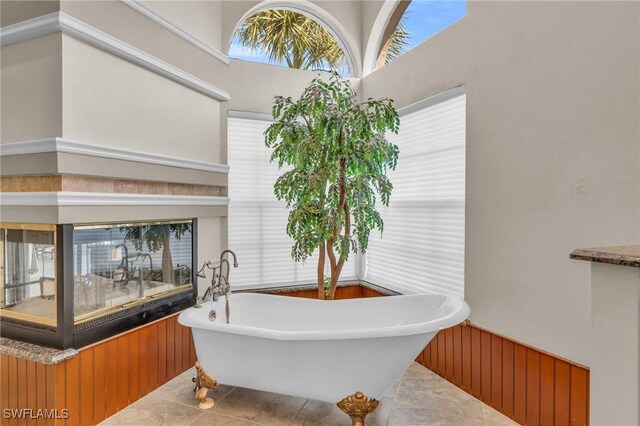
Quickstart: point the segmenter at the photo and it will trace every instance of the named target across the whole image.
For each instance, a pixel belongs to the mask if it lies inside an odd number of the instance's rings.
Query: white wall
[[[63,34],[63,136],[70,139],[92,143],[203,161],[220,162],[220,123],[219,102],[171,80]]]
[[[28,1],[20,0],[3,0],[0,4],[0,26],[6,26],[58,11],[60,8],[60,4],[59,0],[32,0]]]
[[[215,260],[219,259],[220,253],[226,246],[226,240],[222,238],[226,233],[226,229],[223,229],[222,223],[226,223],[225,219],[218,217],[208,217],[206,218],[199,218],[198,223],[198,256],[199,267],[207,260]],[[198,294],[202,295],[206,289],[210,284],[211,278],[210,270],[206,279],[198,278]],[[230,281],[233,282],[233,270],[230,273]]]
[[[61,11],[89,25],[139,49],[198,78],[226,90],[227,80],[227,65],[215,57],[166,28],[160,25],[145,15],[119,1],[70,1],[64,0],[61,4]],[[194,15],[194,22],[199,22],[199,15],[209,15],[209,2],[190,3],[189,12]],[[221,25],[219,16],[217,20],[211,21],[207,39],[216,39],[220,31]],[[173,17],[167,12],[163,10],[165,19],[173,23]],[[189,34],[193,26],[189,25],[184,28],[177,26]],[[187,8],[183,11],[186,17]]]
[[[43,138],[62,135],[62,87],[61,83],[62,69],[61,52],[62,48],[61,35],[57,33],[15,44],[1,47],[2,70],[0,74],[1,96],[0,120],[1,124],[0,143]]]
[[[639,167],[639,55],[640,49],[639,4],[631,2],[468,2],[467,17],[363,80],[363,97],[390,96],[402,107],[463,83],[467,85],[466,298],[472,309],[471,320],[478,325],[580,363],[589,365],[589,264],[570,260],[568,254],[577,247],[637,244],[640,236]]]
[[[229,90],[232,99],[226,104],[230,110],[264,113],[270,114],[274,96],[290,96],[295,99],[299,98],[306,86],[320,74],[316,72],[288,68],[274,65],[238,60],[231,60],[229,68]],[[355,91],[360,92],[360,79],[350,79]],[[324,79],[328,74],[323,74]]]
[[[187,1],[145,1],[141,3],[165,19],[191,34],[204,43],[216,49],[220,50],[222,45],[221,40],[221,26],[218,24],[221,22],[222,2],[210,0],[206,1]]]

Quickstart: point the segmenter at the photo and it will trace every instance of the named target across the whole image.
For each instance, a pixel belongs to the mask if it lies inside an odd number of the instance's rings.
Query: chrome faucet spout
[[[238,267],[237,257],[235,253],[232,251],[227,249],[223,251],[220,256],[220,260],[221,264],[224,257],[225,254],[231,254],[233,258],[234,262],[233,264],[235,269],[236,268]]]

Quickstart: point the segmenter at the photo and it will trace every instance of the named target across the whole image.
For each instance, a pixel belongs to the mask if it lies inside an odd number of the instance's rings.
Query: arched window
[[[240,23],[235,32],[229,50],[229,56],[238,59],[274,64],[297,69],[329,71],[335,71],[345,76],[353,75],[351,69],[353,61],[345,52],[345,46],[334,35],[332,29],[307,14],[288,9],[266,9],[252,14]]]
[[[394,3],[389,1],[390,6],[381,10],[378,22],[387,22],[380,38],[380,30],[374,27],[373,31],[378,31],[376,42],[380,40],[376,47],[375,64],[365,64],[365,71],[371,71],[377,69],[394,60],[409,50],[427,40],[439,32],[466,16],[466,0],[400,0]],[[366,69],[368,65],[374,69]]]

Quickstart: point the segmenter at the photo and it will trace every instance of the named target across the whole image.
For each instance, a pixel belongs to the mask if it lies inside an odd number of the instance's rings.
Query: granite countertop
[[[572,252],[570,256],[573,259],[581,260],[625,266],[640,267],[640,245],[634,245],[630,246],[622,246],[602,247],[581,249],[577,249]]]
[[[12,356],[25,359],[43,364],[57,364],[78,354],[78,350],[72,349],[62,350],[34,344],[19,341],[2,337],[0,340],[0,354]]]

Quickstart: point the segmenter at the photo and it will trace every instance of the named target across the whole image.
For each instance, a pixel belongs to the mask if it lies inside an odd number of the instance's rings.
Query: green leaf
[[[276,198],[285,202],[290,210],[286,232],[295,241],[290,254],[294,260],[303,262],[321,246],[333,240],[333,248],[338,258],[346,261],[352,252],[366,252],[371,231],[375,229],[382,232],[384,223],[375,206],[378,198],[385,206],[389,203],[393,187],[385,172],[396,168],[399,149],[385,137],[388,132],[397,133],[400,121],[391,99],[371,99],[359,104],[357,95],[348,81],[334,73],[329,79],[315,78],[305,89],[297,101],[282,97],[275,97],[272,111],[275,122],[265,131],[265,145],[272,149],[271,161],[277,162],[278,166],[292,168],[279,176],[273,188]],[[350,212],[350,221],[345,214],[345,208]]]

